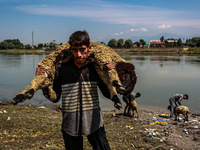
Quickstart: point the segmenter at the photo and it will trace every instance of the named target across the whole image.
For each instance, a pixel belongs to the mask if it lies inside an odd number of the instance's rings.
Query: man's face
[[[88,47],[84,45],[80,46],[77,47],[73,46],[70,48],[70,49],[74,57],[74,61],[77,67],[80,68],[86,64],[87,62],[87,60],[88,54],[90,50],[90,46]]]

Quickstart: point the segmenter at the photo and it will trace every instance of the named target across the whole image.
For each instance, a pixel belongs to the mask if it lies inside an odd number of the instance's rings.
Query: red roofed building
[[[151,46],[149,47],[163,47],[163,42],[162,42],[159,40],[151,40],[149,45]]]

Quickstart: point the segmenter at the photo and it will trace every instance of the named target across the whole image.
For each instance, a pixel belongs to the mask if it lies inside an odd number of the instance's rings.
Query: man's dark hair
[[[87,32],[88,31],[83,30],[85,31],[77,31],[72,34],[69,38],[69,43],[71,47],[73,46],[77,46],[76,47],[84,45],[88,47],[90,44],[90,38]]]
[[[140,97],[142,95],[139,93],[140,92],[136,93],[137,97]]]
[[[187,98],[185,99],[187,99],[190,97],[186,94],[183,95]]]

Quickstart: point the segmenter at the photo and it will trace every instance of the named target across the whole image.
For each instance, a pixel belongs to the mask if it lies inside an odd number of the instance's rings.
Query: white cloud
[[[132,28],[129,30],[132,32],[136,31],[136,29]]]
[[[165,29],[173,27],[171,25],[161,24],[163,25],[159,25],[158,28],[161,29]]]
[[[145,28],[135,28],[137,29],[132,28],[131,27],[130,32],[138,32],[136,31],[140,32],[138,31],[147,32],[147,29]]]
[[[75,0],[68,3],[63,3],[63,6],[49,5],[51,4],[40,6],[42,5],[33,5],[27,6],[27,5],[15,7],[19,10],[28,13],[43,15],[61,16],[72,17],[78,17],[91,20],[89,21],[102,22],[116,24],[122,24],[142,26],[158,26],[159,24],[159,29],[165,29],[170,28],[173,26],[200,26],[200,22],[199,18],[193,19],[184,17],[184,18],[179,17],[182,16],[190,12],[184,11],[179,11],[163,9],[162,8],[150,7],[134,5],[128,5],[120,3],[115,2],[111,2],[99,0],[93,0],[92,2],[88,1]],[[147,31],[144,27],[139,29],[145,32]]]
[[[124,32],[119,32],[121,33],[115,33],[112,35],[117,36],[124,34]]]
[[[141,31],[146,32],[147,32],[147,29],[145,28],[141,28]]]
[[[112,35],[117,36],[119,35],[119,33],[115,33]]]

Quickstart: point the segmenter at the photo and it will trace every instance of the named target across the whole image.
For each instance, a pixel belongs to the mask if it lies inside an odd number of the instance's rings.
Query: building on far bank
[[[164,42],[166,46],[170,46],[175,45],[179,42],[178,41],[177,39],[169,38],[170,39],[165,39]]]
[[[149,44],[151,48],[152,47],[163,47],[163,42],[162,42],[159,40],[151,40]]]
[[[144,47],[145,48],[149,48],[151,46],[149,44],[145,44]]]
[[[134,49],[135,48],[140,47],[141,48],[142,47],[142,43],[140,42],[136,42],[134,43],[133,44]]]

